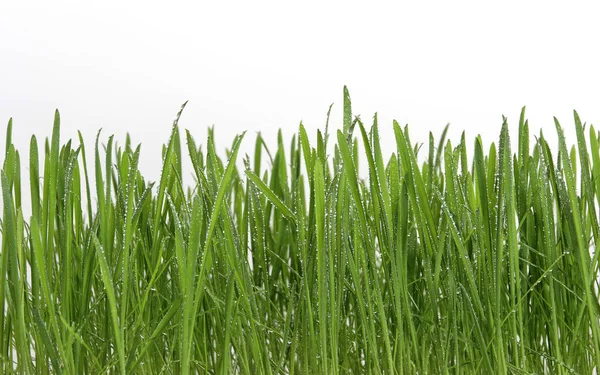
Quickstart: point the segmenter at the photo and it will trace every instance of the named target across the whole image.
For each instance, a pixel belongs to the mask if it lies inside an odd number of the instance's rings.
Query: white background
[[[77,138],[76,129],[82,130],[90,152],[98,128],[103,127],[103,140],[112,133],[122,145],[128,131],[135,143],[142,142],[141,171],[153,181],[160,174],[160,146],[167,141],[173,119],[183,101],[190,100],[180,125],[191,130],[197,142],[204,144],[207,126],[215,125],[219,150],[223,154],[236,133],[249,130],[242,153],[250,153],[257,130],[262,132],[274,148],[276,130],[282,128],[288,141],[302,120],[311,135],[324,126],[327,109],[334,102],[331,128],[341,128],[343,84],[349,86],[354,110],[367,124],[377,110],[387,152],[393,151],[392,118],[410,126],[412,141],[426,142],[429,130],[438,136],[447,122],[451,123],[450,137],[456,145],[464,129],[470,144],[479,132],[487,143],[497,139],[503,113],[515,131],[520,110],[526,104],[533,134],[543,128],[546,135],[554,136],[553,115],[567,128],[568,141],[574,142],[572,109],[577,109],[583,121],[600,125],[600,13],[595,6],[578,2],[502,1],[493,6],[491,2],[415,2],[419,5],[394,5],[371,2],[220,2],[213,4],[179,3],[85,2],[5,3],[0,4],[0,120],[4,125],[11,116],[14,120],[14,142],[21,151],[24,177],[27,172],[27,149],[32,133],[42,138],[50,134],[55,107],[62,111],[62,139]],[[4,155],[4,134],[0,135],[0,153]]]

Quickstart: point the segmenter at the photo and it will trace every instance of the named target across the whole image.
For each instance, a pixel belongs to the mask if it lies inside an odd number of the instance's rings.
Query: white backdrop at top
[[[427,142],[428,132],[439,135],[446,123],[451,123],[450,137],[455,145],[464,129],[471,145],[476,134],[481,134],[486,144],[497,139],[503,115],[507,115],[514,142],[520,108],[526,104],[533,135],[542,129],[551,140],[556,138],[552,116],[557,116],[567,131],[568,141],[574,142],[572,109],[577,109],[584,122],[600,125],[600,49],[599,9],[593,3],[525,1],[479,2],[317,2],[114,2],[1,2],[0,7],[0,121],[5,125],[11,116],[14,121],[13,141],[23,156],[23,177],[27,177],[27,149],[32,133],[40,139],[50,135],[54,110],[59,108],[62,118],[62,139],[77,138],[77,129],[82,131],[90,153],[97,130],[103,127],[102,140],[112,133],[119,144],[123,144],[128,131],[134,143],[142,143],[140,170],[151,180],[159,179],[162,143],[167,141],[174,116],[183,102],[190,100],[179,125],[191,130],[197,142],[204,144],[208,126],[215,125],[218,149],[223,156],[234,135],[248,129],[242,152],[251,154],[256,132],[260,131],[274,148],[277,129],[281,128],[288,142],[302,120],[313,140],[317,128],[323,129],[328,106],[333,103],[331,130],[342,128],[342,86],[349,86],[354,110],[367,125],[378,111],[385,151],[394,151],[392,119],[410,126],[412,141]],[[0,152],[4,155],[4,129],[2,125]]]

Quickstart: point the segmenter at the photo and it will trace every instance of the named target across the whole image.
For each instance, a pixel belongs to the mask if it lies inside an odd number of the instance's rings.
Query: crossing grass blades
[[[559,148],[551,149],[542,134],[531,137],[523,108],[513,152],[505,119],[498,143],[484,148],[481,138],[452,140],[429,141],[428,149],[412,143],[407,129],[394,122],[396,150],[391,156],[382,153],[376,115],[370,128],[352,115],[348,91],[344,88],[343,129],[329,134],[329,127],[310,138],[302,125],[288,144],[280,133],[277,144],[268,146],[258,134],[252,158],[238,155],[244,134],[234,138],[226,154],[218,151],[211,128],[203,149],[187,130],[184,134],[175,121],[170,138],[162,150],[163,164],[159,182],[148,182],[139,171],[140,147],[133,148],[128,137],[123,148],[97,134],[92,160],[87,160],[83,139],[61,143],[59,113],[55,115],[52,137],[41,144],[32,136],[28,155],[21,155],[12,144],[12,121],[8,125],[1,179],[3,203],[0,302],[0,372],[26,374],[193,374],[452,374],[507,373],[590,374],[600,367],[600,307],[598,301],[599,253],[595,251],[600,234],[598,211],[600,199],[600,132],[583,125],[575,112],[576,146],[568,148],[560,123],[555,120]],[[191,188],[182,184],[183,163],[190,163],[196,183]],[[31,212],[24,212],[22,201],[31,202]],[[360,163],[369,167],[362,174],[356,169]]]

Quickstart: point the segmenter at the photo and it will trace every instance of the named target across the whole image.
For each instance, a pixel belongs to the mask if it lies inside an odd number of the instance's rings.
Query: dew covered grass
[[[253,142],[247,134],[234,137],[226,153],[218,153],[212,128],[203,147],[199,147],[191,133],[178,128],[179,111],[170,138],[162,149],[163,163],[159,181],[148,182],[138,169],[140,150],[128,139],[123,147],[116,147],[112,136],[103,141],[100,132],[93,145],[84,145],[83,137],[66,143],[60,139],[60,118],[57,111],[51,138],[41,143],[32,135],[29,151],[22,155],[12,144],[12,121],[8,124],[1,180],[3,202],[0,297],[0,372],[26,374],[418,374],[590,374],[600,366],[600,306],[598,300],[598,259],[600,183],[600,133],[574,115],[576,146],[569,146],[557,120],[558,147],[549,147],[542,133],[531,136],[523,108],[514,143],[510,142],[507,121],[503,123],[498,142],[484,148],[481,138],[449,140],[444,136],[422,147],[410,141],[408,128],[393,123],[396,149],[390,156],[382,151],[376,116],[368,126],[352,114],[349,93],[344,89],[343,126],[336,132],[325,126],[312,143],[302,124],[290,141],[279,135],[277,144],[269,145],[258,134],[252,157],[238,156],[241,142]],[[182,184],[183,164],[191,165],[195,184]],[[86,146],[93,147],[94,160],[86,160]],[[31,212],[23,212],[23,201],[31,202]],[[357,166],[366,161],[367,170],[359,174]]]

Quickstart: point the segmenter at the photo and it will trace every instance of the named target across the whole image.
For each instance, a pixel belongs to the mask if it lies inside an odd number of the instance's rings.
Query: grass
[[[505,119],[498,142],[485,151],[480,137],[469,143],[464,135],[454,146],[443,134],[437,144],[431,136],[427,151],[410,141],[408,129],[392,124],[397,148],[391,156],[383,156],[376,116],[370,130],[352,113],[349,93],[344,89],[343,130],[330,134],[328,124],[311,145],[303,125],[287,146],[280,132],[276,148],[270,150],[258,134],[253,158],[237,156],[245,134],[235,137],[224,158],[217,154],[212,128],[203,151],[186,130],[184,147],[177,119],[165,147],[160,181],[147,182],[139,171],[140,147],[134,148],[128,136],[124,147],[115,147],[111,136],[103,146],[97,136],[93,161],[87,164],[84,141],[60,143],[60,114],[55,115],[53,133],[41,150],[35,135],[31,138],[26,179],[22,179],[21,155],[12,145],[12,121],[7,128],[5,159],[1,174],[3,206],[0,293],[0,363],[1,373],[40,374],[185,374],[196,373],[223,374],[471,374],[475,373],[550,374],[589,374],[600,367],[600,306],[598,302],[598,259],[600,183],[600,132],[583,125],[575,112],[576,146],[568,148],[561,126],[555,121],[559,142],[554,151],[541,133],[532,139],[523,109],[514,153]],[[190,187],[182,185],[183,163],[189,160],[196,183]],[[368,178],[362,179],[357,166],[366,160]],[[22,200],[31,201],[31,216],[23,211]]]

